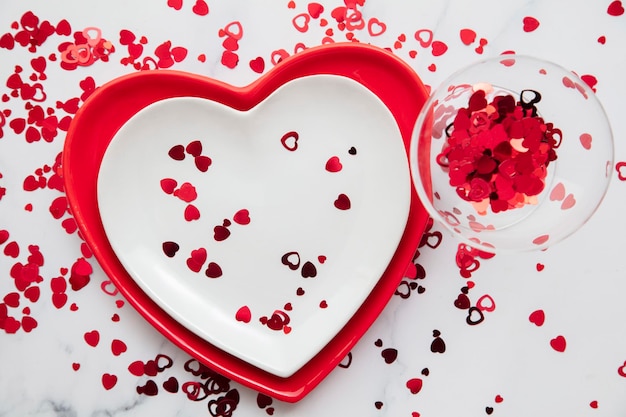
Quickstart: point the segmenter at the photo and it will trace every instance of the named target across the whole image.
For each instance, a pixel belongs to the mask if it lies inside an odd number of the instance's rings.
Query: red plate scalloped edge
[[[253,108],[280,86],[293,79],[318,74],[330,74],[348,77],[360,83],[377,95],[393,114],[401,131],[407,153],[414,124],[428,94],[416,73],[402,60],[383,49],[363,44],[345,43],[324,45],[308,49],[284,60],[252,84],[244,87],[235,87],[200,75],[164,70],[139,72],[117,78],[97,89],[78,111],[69,130],[63,151],[63,173],[68,201],[81,233],[100,265],[124,296],[142,316],[166,337],[196,359],[217,372],[255,390],[284,401],[295,402],[303,398],[339,364],[379,315],[393,294],[414,254],[429,217],[412,189],[409,218],[399,246],[388,267],[364,303],[339,333],[312,359],[292,376],[281,378],[261,370],[217,348],[184,327],[156,305],[154,301],[140,289],[120,263],[106,237],[97,206],[96,185],[99,168],[107,146],[121,126],[142,108],[162,99],[185,96],[200,97],[218,102],[243,111]]]

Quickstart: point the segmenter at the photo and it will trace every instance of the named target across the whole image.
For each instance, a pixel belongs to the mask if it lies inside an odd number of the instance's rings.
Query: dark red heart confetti
[[[167,257],[174,257],[180,247],[179,246],[176,242],[169,241],[162,243],[162,247],[163,251]]]
[[[217,241],[222,241],[226,239],[230,236],[231,232],[230,231],[227,227],[220,225],[214,227],[214,239]]]
[[[334,201],[334,205],[337,209],[342,210],[349,210],[351,207],[351,202],[348,196],[347,195],[342,193],[338,195],[337,199]]]
[[[307,261],[303,264],[301,274],[303,278],[313,278],[317,276],[317,269],[314,264],[309,261]]]
[[[173,376],[172,376],[165,381],[164,381],[162,385],[164,389],[168,392],[173,393],[177,393],[179,389],[179,384],[177,379]]]
[[[168,154],[172,159],[177,160],[179,161],[184,159],[185,157],[185,147],[182,145],[175,145],[169,150]]]
[[[196,156],[194,159],[194,163],[198,170],[202,172],[206,172],[212,163],[212,161],[210,157],[203,155],[199,155],[201,156]]]
[[[281,257],[281,260],[282,264],[288,266],[290,270],[294,270],[294,271],[298,269],[300,265],[300,256],[298,252],[294,251],[286,253]]]
[[[221,268],[218,264],[214,262],[210,262],[205,272],[205,275],[210,278],[218,278],[222,276],[223,272]]]

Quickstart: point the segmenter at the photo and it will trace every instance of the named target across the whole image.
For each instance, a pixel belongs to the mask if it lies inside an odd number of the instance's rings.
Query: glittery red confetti
[[[544,190],[548,164],[556,159],[555,149],[560,145],[561,132],[550,123],[546,123],[537,115],[536,104],[542,99],[539,93],[524,89],[518,102],[510,95],[497,95],[489,104],[484,89],[476,89],[468,101],[468,107],[458,109],[454,122],[445,130],[448,138],[443,150],[437,159],[442,168],[448,172],[450,185],[456,188],[458,196],[471,203],[479,214],[484,215],[489,208],[496,213],[537,203],[537,195]]]
[[[607,9],[607,13],[612,16],[620,16],[624,14],[624,8],[622,2],[619,0],[614,0],[614,1],[610,3]]]
[[[539,27],[540,23],[539,22],[536,18],[529,16],[523,18],[523,28],[524,32],[531,32],[535,30]]]

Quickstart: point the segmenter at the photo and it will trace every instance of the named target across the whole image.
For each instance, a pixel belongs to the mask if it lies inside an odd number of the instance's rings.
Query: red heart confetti
[[[616,172],[617,170],[618,179],[621,181],[626,181],[626,162],[624,161],[619,161],[615,166]]]
[[[207,259],[207,252],[205,248],[200,248],[191,251],[190,257],[187,259],[186,263],[189,269],[194,272],[199,272],[202,268]]]
[[[175,9],[176,10],[181,10],[181,9],[183,5],[183,0],[167,0],[167,5],[170,7]]]
[[[206,172],[211,165],[212,161],[210,157],[203,155],[199,155],[201,156],[196,156],[194,159],[194,163],[198,170],[202,172]]]
[[[565,198],[565,194],[566,192],[563,183],[559,182],[552,190],[548,198],[552,201],[561,201]]]
[[[144,375],[144,363],[141,361],[133,361],[128,367],[128,369],[131,374],[139,377]]]
[[[422,48],[428,48],[433,42],[434,34],[432,30],[428,29],[420,29],[415,32],[414,37],[419,43]],[[441,45],[437,47],[438,48],[442,47],[441,46]]]
[[[566,340],[563,336],[559,335],[550,341],[550,345],[555,351],[560,352],[564,352],[566,348]]]
[[[532,243],[536,245],[541,245],[545,243],[549,240],[549,235],[547,234],[543,234],[545,235],[541,235],[533,239]]]
[[[289,151],[296,151],[298,147],[299,134],[295,131],[291,131],[286,133],[281,137],[280,141],[284,148],[288,150]]]
[[[177,197],[181,200],[185,202],[189,203],[193,201],[197,198],[197,193],[196,188],[191,184],[185,181],[178,189],[174,190],[173,195]],[[163,189],[163,184],[161,184],[161,185]]]
[[[491,296],[487,294],[486,294],[482,296],[476,301],[476,306],[479,310],[484,311],[491,312],[495,310],[496,306],[495,302]]]
[[[340,172],[343,167],[338,156],[333,156],[326,161],[325,169],[329,172]]]
[[[310,20],[311,18],[309,14],[305,13],[302,13],[297,15],[292,19],[292,23],[293,25],[299,32],[304,33],[308,31],[309,27]]]
[[[317,269],[313,263],[309,261],[307,261],[303,264],[302,268],[301,275],[304,278],[313,278],[317,276]]]
[[[561,205],[561,209],[563,210],[567,210],[573,208],[576,203],[576,201],[573,194],[568,194],[563,201]]]
[[[112,389],[117,383],[118,379],[116,375],[107,373],[102,374],[102,384],[105,389],[108,390]]]
[[[190,142],[185,148],[184,146],[184,151],[194,157],[197,157],[201,155],[203,149],[202,142],[198,140],[197,140]],[[173,148],[175,148],[180,152],[180,148],[182,148],[182,145],[177,145]]]
[[[185,147],[182,145],[175,145],[168,151],[168,155],[173,159],[179,161],[184,159],[185,157]]]
[[[448,48],[446,44],[444,42],[440,41],[433,41],[431,45],[431,47],[432,55],[436,57],[443,55],[447,50]]]
[[[398,353],[397,349],[391,348],[386,348],[381,351],[381,355],[386,363],[389,364],[393,363],[397,358]]]
[[[235,317],[237,321],[248,323],[251,321],[251,312],[248,306],[242,306],[236,313]]]
[[[486,214],[488,209],[495,213],[522,207],[528,204],[537,204],[537,196],[544,188],[548,165],[557,158],[555,150],[560,144],[561,131],[538,116],[535,104],[541,100],[541,96],[537,91],[523,90],[517,103],[511,95],[496,95],[489,104],[486,99],[485,86],[475,86],[474,92],[469,99],[467,108],[459,108],[453,123],[446,130],[447,142],[437,160],[442,169],[448,172],[450,185],[456,188],[458,196],[471,203],[479,214]],[[466,138],[470,138],[470,146],[466,146]],[[530,98],[524,95],[529,92]]]
[[[190,204],[186,206],[184,213],[184,217],[186,221],[191,221],[198,220],[200,217],[200,211],[194,205]]]
[[[529,317],[529,321],[539,327],[540,327],[544,324],[545,320],[545,314],[543,310],[536,310],[531,313]]]
[[[16,292],[11,292],[13,293],[6,294],[4,298],[3,299],[4,303],[9,307],[16,308],[19,306],[20,302],[19,303],[20,298],[20,294]]]
[[[380,21],[377,18],[373,17],[369,19],[367,27],[368,32],[370,36],[374,37],[382,35],[387,29],[387,28],[386,24]]]
[[[423,382],[422,379],[418,378],[411,378],[413,379],[409,379],[406,383],[406,386],[410,391],[413,394],[418,394],[421,390],[423,386]]]
[[[475,31],[471,29],[466,28],[460,30],[460,36],[461,40],[464,45],[469,45],[473,43],[475,41],[476,37],[476,33]]]
[[[21,321],[21,326],[24,331],[24,332],[28,333],[34,329],[38,326],[38,322],[32,317],[28,316],[24,316]]]
[[[246,225],[250,223],[251,219],[250,218],[249,211],[246,209],[242,209],[238,211],[237,211],[233,217],[233,221],[238,224],[242,225]]]
[[[217,242],[222,241],[226,239],[230,236],[231,232],[230,231],[227,227],[222,225],[219,225],[214,227],[214,238]]]
[[[178,185],[176,180],[169,178],[165,178],[160,181],[161,189],[167,194],[172,194]]]
[[[324,8],[321,4],[313,2],[308,4],[307,9],[307,10],[309,14],[313,19],[317,19],[323,12]]]
[[[197,0],[192,8],[193,13],[200,16],[204,16],[208,14],[209,13],[209,9],[208,5],[205,0]]]
[[[114,356],[118,356],[125,352],[126,352],[127,348],[126,344],[122,341],[118,339],[114,339],[111,343],[111,352],[112,352]]]
[[[625,13],[624,12],[624,8],[621,1],[619,0],[613,0],[609,5],[607,9],[607,13],[612,16],[620,16]]]
[[[9,239],[10,235],[8,231],[6,230],[0,230],[0,245],[4,243]]]
[[[535,30],[539,27],[540,23],[539,22],[536,18],[529,16],[527,16],[523,18],[523,28],[524,32],[531,32]]]
[[[261,57],[257,57],[249,62],[249,65],[252,70],[257,73],[262,74],[265,69],[265,62],[263,58]]]
[[[84,339],[89,346],[96,347],[98,344],[100,339],[100,335],[98,331],[97,330],[93,330],[84,334]]]
[[[583,147],[584,148],[588,150],[591,149],[592,143],[592,137],[591,135],[587,133],[584,133],[579,136],[580,142]]]

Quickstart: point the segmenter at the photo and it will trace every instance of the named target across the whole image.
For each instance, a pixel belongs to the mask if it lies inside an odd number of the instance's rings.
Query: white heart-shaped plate
[[[171,98],[152,104],[132,117],[113,138],[104,156],[98,176],[98,205],[106,234],[118,258],[142,289],[180,323],[216,346],[268,372],[285,378],[293,374],[321,350],[344,326],[372,290],[394,255],[407,223],[412,186],[401,134],[390,110],[368,89],[349,78],[332,75],[316,75],[290,81],[249,111],[242,112],[203,98]]]

